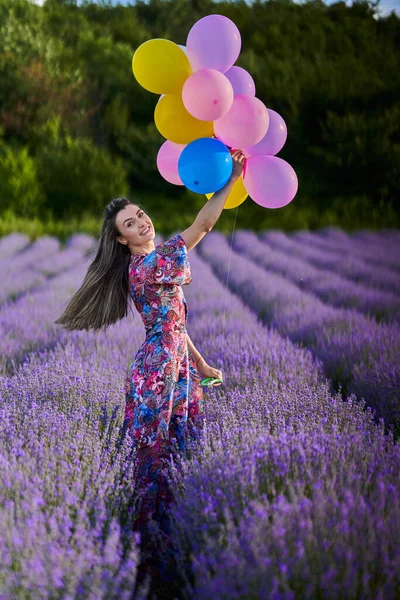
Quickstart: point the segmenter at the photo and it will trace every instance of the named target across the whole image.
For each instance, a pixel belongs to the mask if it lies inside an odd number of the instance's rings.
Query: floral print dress
[[[186,340],[186,324],[188,309],[181,286],[191,283],[191,272],[186,245],[182,235],[178,234],[165,242],[158,244],[152,252],[142,255],[132,254],[129,265],[129,278],[132,299],[144,323],[146,337],[139,349],[127,374],[125,389],[126,394],[125,425],[137,450],[138,470],[136,474],[143,494],[138,524],[144,526],[149,516],[155,515],[156,519],[162,518],[172,498],[165,476],[169,454],[186,449],[187,434],[193,436],[204,427],[204,401],[201,378]]]

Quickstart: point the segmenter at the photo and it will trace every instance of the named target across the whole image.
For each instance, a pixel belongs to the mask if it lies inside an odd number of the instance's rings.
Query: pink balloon
[[[177,185],[184,185],[178,173],[178,162],[181,152],[186,146],[186,144],[177,144],[167,140],[161,146],[157,155],[157,167],[162,177],[170,183]]]
[[[268,108],[269,120],[269,126],[267,132],[260,142],[250,147],[246,147],[242,149],[246,157],[257,155],[275,155],[281,150],[285,143],[287,138],[287,127],[285,122],[281,116],[275,111]]]
[[[201,69],[188,77],[183,86],[182,93],[182,99],[185,107],[191,115],[200,120],[209,121],[213,121],[220,118],[228,112],[232,106],[234,95],[233,89],[230,82],[224,74],[214,69]]]
[[[235,95],[242,94],[248,95],[254,97],[256,92],[255,88],[255,84],[253,79],[249,73],[244,69],[240,67],[236,66],[232,66],[229,70],[225,72],[225,76],[229,79],[232,85]]]
[[[193,71],[197,71],[204,68],[211,68],[219,71],[223,73],[229,69],[234,63],[238,57],[241,49],[241,38],[239,30],[233,21],[222,15],[209,15],[198,20],[190,30],[187,38],[186,45],[187,54]]]
[[[214,132],[217,137],[228,146],[236,148],[242,148],[246,146],[251,146],[259,142],[267,132],[269,124],[269,116],[267,108],[258,98],[241,94],[235,96],[231,108],[227,114],[214,122]]]
[[[298,189],[298,178],[292,166],[284,160],[276,156],[256,155],[247,159],[246,170],[243,180],[246,190],[253,201],[266,208],[280,208],[291,202],[296,194]]]

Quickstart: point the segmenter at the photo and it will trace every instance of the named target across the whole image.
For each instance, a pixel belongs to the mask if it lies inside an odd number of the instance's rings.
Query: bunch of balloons
[[[241,35],[235,23],[223,15],[208,15],[195,23],[189,32],[185,47],[168,40],[156,38],[145,42],[138,47],[132,59],[133,74],[140,85],[150,92],[161,94],[154,112],[155,125],[162,136],[166,138],[157,155],[157,168],[165,180],[176,185],[184,185],[192,191],[210,196],[224,186],[229,179],[233,166],[231,154],[232,148],[242,149],[247,159],[242,175],[233,186],[223,208],[233,208],[244,202],[248,195],[258,204],[267,208],[279,208],[291,202],[298,189],[297,175],[290,164],[275,155],[282,149],[287,137],[287,127],[282,117],[256,97],[255,82],[246,70],[234,64],[241,50]]]

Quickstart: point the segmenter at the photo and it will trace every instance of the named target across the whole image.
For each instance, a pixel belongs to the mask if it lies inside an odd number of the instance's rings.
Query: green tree
[[[39,215],[39,210],[45,201],[45,197],[38,182],[35,162],[28,152],[28,147],[15,148],[8,144],[0,137],[0,214],[4,215],[9,214],[18,214],[27,218]]]
[[[35,139],[38,147],[35,158],[38,179],[47,199],[46,207],[52,216],[65,218],[74,215],[78,215],[99,213],[113,197],[127,195],[129,190],[126,177],[126,167],[121,158],[113,156],[104,148],[97,147],[89,138],[72,138],[61,122],[60,117],[55,117],[35,131]]]

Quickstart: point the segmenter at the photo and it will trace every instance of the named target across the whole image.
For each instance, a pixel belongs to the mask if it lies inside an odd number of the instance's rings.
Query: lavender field
[[[176,585],[168,597],[200,600],[393,599],[400,597],[400,267],[400,231],[360,231],[350,235],[332,228],[315,233],[297,233],[236,231],[233,238],[212,230],[189,255],[194,281],[183,288],[188,304],[188,332],[207,362],[223,371],[225,385],[206,391],[206,431],[172,474],[177,500],[173,510],[173,538],[178,566]],[[103,332],[67,331],[53,323],[80,283],[92,259],[95,240],[87,235],[72,235],[64,250],[56,238],[44,237],[31,244],[26,236],[15,233],[0,240],[0,459],[1,463],[0,520],[0,599],[151,599],[149,584],[137,585],[137,566],[140,561],[140,540],[130,532],[135,510],[135,483],[131,477],[133,459],[128,437],[121,435],[124,410],[124,376],[144,338],[144,327],[137,312]]]

